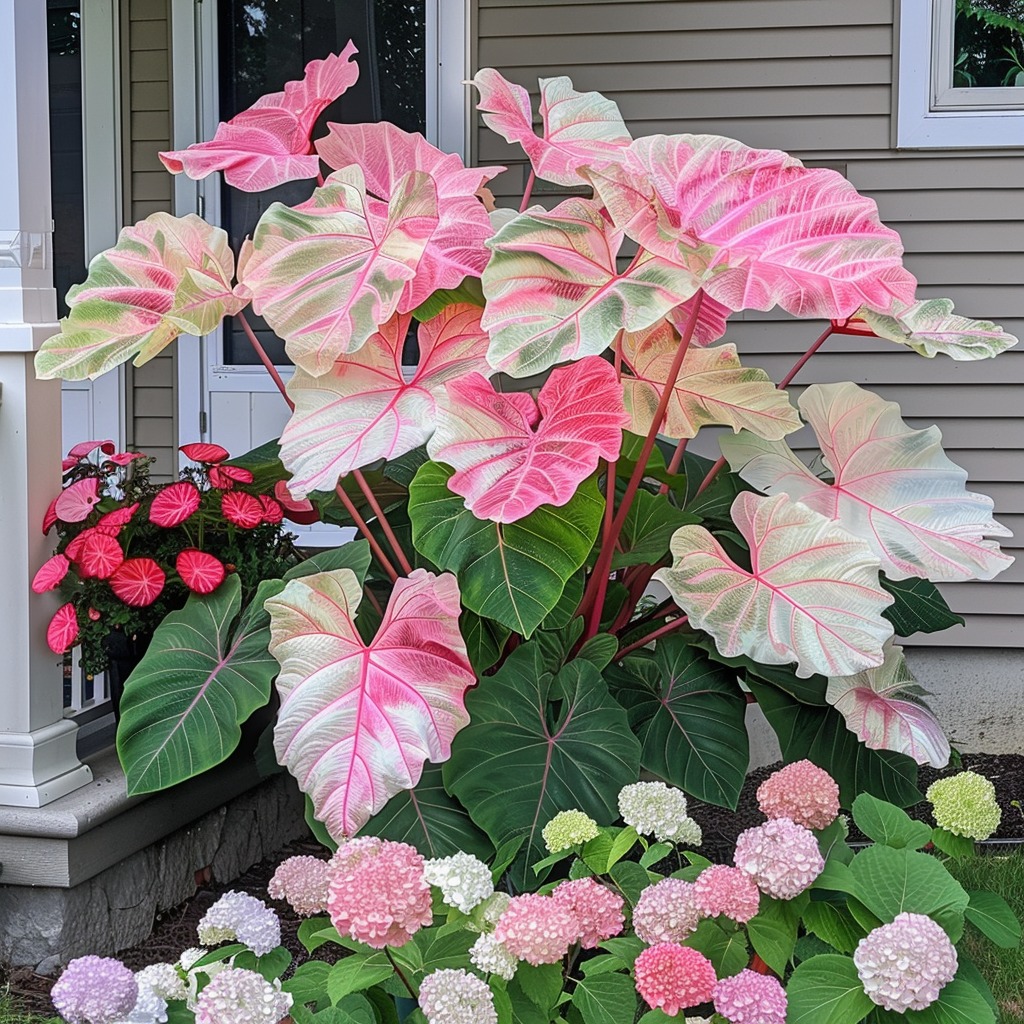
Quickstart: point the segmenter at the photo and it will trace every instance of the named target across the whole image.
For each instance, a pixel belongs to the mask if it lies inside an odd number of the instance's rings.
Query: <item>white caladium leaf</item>
[[[584,166],[600,166],[618,160],[632,140],[616,104],[597,92],[580,93],[573,89],[571,80],[564,76],[540,80],[542,136],[535,135],[530,99],[526,89],[508,81],[494,69],[484,68],[479,71],[471,83],[479,89],[481,96],[478,106],[486,125],[509,142],[521,144],[539,178],[565,185],[586,184],[578,169]]]
[[[313,377],[329,373],[338,356],[356,351],[396,312],[407,284],[413,277],[438,223],[436,187],[431,176],[413,171],[400,182],[390,203],[368,198],[361,170],[354,166],[332,173],[309,201],[293,208],[274,202],[261,217],[251,241],[244,244],[240,256],[236,294],[252,299],[253,307],[284,340],[290,359]]]
[[[624,236],[603,217],[598,206],[587,199],[567,199],[549,212],[536,206],[510,221],[487,243],[494,253],[481,279],[487,302],[483,323],[492,337],[488,357],[492,366],[519,378],[540,372],[562,361],[600,354],[612,343],[621,327],[634,332],[651,326],[697,291],[697,281],[687,269],[641,250],[626,270],[618,272],[615,259]]]
[[[901,419],[899,406],[848,382],[808,387],[799,400],[800,409],[817,434],[825,462],[835,481],[831,484],[816,477],[784,443],[763,441],[748,434],[722,438],[722,449],[733,470],[758,489],[773,494],[784,493],[835,521],[870,544],[889,579],[898,580],[919,576],[936,582],[992,578],[1014,561],[985,535],[1008,536],[1010,532],[992,518],[993,502],[988,496],[966,491],[967,473],[944,455],[939,428],[912,429]]]
[[[954,302],[947,298],[932,298],[918,301],[904,307],[898,303],[890,316],[864,307],[857,312],[856,319],[866,324],[876,336],[908,346],[926,358],[932,358],[940,352],[955,360],[963,361],[990,358],[1017,344],[1018,339],[990,321],[976,320],[954,314]]]
[[[745,655],[765,665],[796,663],[796,675],[850,675],[883,664],[883,643],[893,635],[893,627],[880,613],[894,600],[878,583],[879,564],[867,544],[816,512],[781,495],[770,499],[743,491],[731,505],[731,519],[750,547],[751,572],[736,564],[710,532],[700,526],[683,526],[671,538],[672,566],[655,573],[693,625],[710,633],[723,656]]]
[[[420,568],[396,582],[375,639],[364,645],[353,622],[363,589],[351,569],[337,569],[290,581],[282,592],[264,604],[271,617],[270,652],[282,666],[276,684],[282,700],[274,737],[276,756],[313,800],[316,816],[337,841],[352,835],[397,792],[417,785],[425,761],[442,762],[450,757],[452,737],[469,721],[464,704],[465,691],[476,681],[459,628],[460,600],[456,579],[452,574],[435,575]]]
[[[335,362],[330,372],[316,378],[298,367],[286,388],[296,407],[281,436],[281,460],[293,476],[288,482],[290,494],[301,499],[313,490],[332,490],[340,476],[382,459],[393,459],[425,443],[435,429],[437,397],[442,396],[446,382],[470,373],[489,373],[486,357],[488,337],[480,325],[481,307],[467,304],[449,304],[436,316],[418,325],[419,363],[411,379],[405,380],[402,368],[403,346],[410,327],[411,314],[397,314],[379,329],[359,351]]]
[[[849,729],[870,748],[895,751],[911,757],[919,764],[940,768],[947,766],[950,755],[950,744],[937,718],[921,699],[922,693],[907,664],[901,647],[889,641],[885,647],[885,661],[881,666],[850,676],[829,678],[825,699],[841,712]]]
[[[69,316],[61,321],[61,333],[45,341],[36,356],[36,373],[41,379],[62,378],[68,380],[95,378],[134,356],[137,367],[155,356],[181,333],[204,335],[214,330],[224,316],[235,315],[246,303],[231,292],[234,260],[225,230],[208,225],[195,214],[180,218],[161,212],[121,231],[116,246],[97,255],[90,263],[87,280],[68,291]]]
[[[741,366],[735,345],[728,344],[709,348],[688,348],[673,387],[662,433],[674,438],[693,438],[701,426],[715,424],[730,426],[735,431],[745,428],[763,437],[779,439],[801,427],[801,419],[784,391],[780,391],[763,370]],[[622,359],[632,376],[623,376],[626,406],[633,419],[629,428],[635,434],[646,435],[653,421],[680,339],[672,325],[665,320],[644,331],[623,334]]]

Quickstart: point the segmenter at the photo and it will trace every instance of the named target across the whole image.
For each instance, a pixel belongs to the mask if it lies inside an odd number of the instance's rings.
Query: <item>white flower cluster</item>
[[[436,886],[441,890],[444,902],[467,915],[494,892],[490,868],[470,853],[460,852],[451,856],[438,859],[429,859],[424,862],[424,877],[429,884]]]
[[[277,1024],[288,1014],[293,1000],[291,995],[281,991],[280,982],[269,983],[260,975],[253,971],[232,967],[218,973],[200,993],[197,1001],[195,1014],[196,1024]]]
[[[276,913],[257,898],[241,892],[231,891],[224,895],[211,906],[197,926],[198,938],[203,945],[212,946],[225,941],[237,941],[247,946],[258,956],[262,956],[281,944],[281,932],[280,921]]]
[[[701,828],[688,814],[688,807],[685,795],[682,791],[659,782],[639,782],[623,787],[618,796],[618,806],[623,821],[642,835],[652,835],[660,842],[675,842],[690,846],[699,846],[702,840]]]
[[[187,988],[185,982],[174,965],[169,963],[159,963],[145,967],[136,973],[136,978],[141,992],[145,988],[152,992],[157,996],[166,1001],[177,1000],[185,1000],[187,993]],[[189,950],[188,953],[197,952],[201,957],[206,950]],[[193,962],[200,957],[195,955]]]
[[[462,969],[440,969],[425,977],[419,991],[419,1005],[430,1024],[497,1024],[498,1019],[490,988],[483,980]]]
[[[470,958],[473,965],[483,972],[496,974],[507,980],[511,980],[515,973],[519,962],[516,956],[509,951],[492,933],[484,933],[479,935],[470,950]]]

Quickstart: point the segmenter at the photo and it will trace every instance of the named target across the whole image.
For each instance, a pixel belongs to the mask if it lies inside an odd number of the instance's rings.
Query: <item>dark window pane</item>
[[[957,0],[954,30],[953,61],[953,88],[980,88],[1021,87],[1024,104],[1024,0]]]

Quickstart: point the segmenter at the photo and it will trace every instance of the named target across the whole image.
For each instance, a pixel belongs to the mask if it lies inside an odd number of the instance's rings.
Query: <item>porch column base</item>
[[[39,808],[88,784],[93,780],[91,768],[79,762],[76,751],[77,725],[70,721],[63,720],[28,733],[0,732],[0,802],[0,806]]]

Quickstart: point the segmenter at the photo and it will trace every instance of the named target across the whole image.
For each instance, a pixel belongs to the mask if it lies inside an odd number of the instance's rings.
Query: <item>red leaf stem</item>
[[[656,629],[638,640],[619,650],[614,659],[619,660],[632,652],[686,624],[688,620],[687,616],[681,616]]]
[[[532,192],[536,179],[535,171],[531,168],[527,181],[519,210],[520,213],[524,212],[528,207]]]
[[[359,530],[368,542],[372,552],[394,583],[398,578],[398,574],[376,539],[372,534],[367,524],[342,486],[338,484],[335,488],[336,493]]]
[[[356,481],[381,527],[404,573],[408,576],[413,570],[384,512],[360,470],[352,470],[352,476]]]
[[[243,312],[239,312],[236,316],[254,350],[271,377],[290,409],[294,411],[295,406],[287,392],[285,384],[277,369],[256,336]]]

